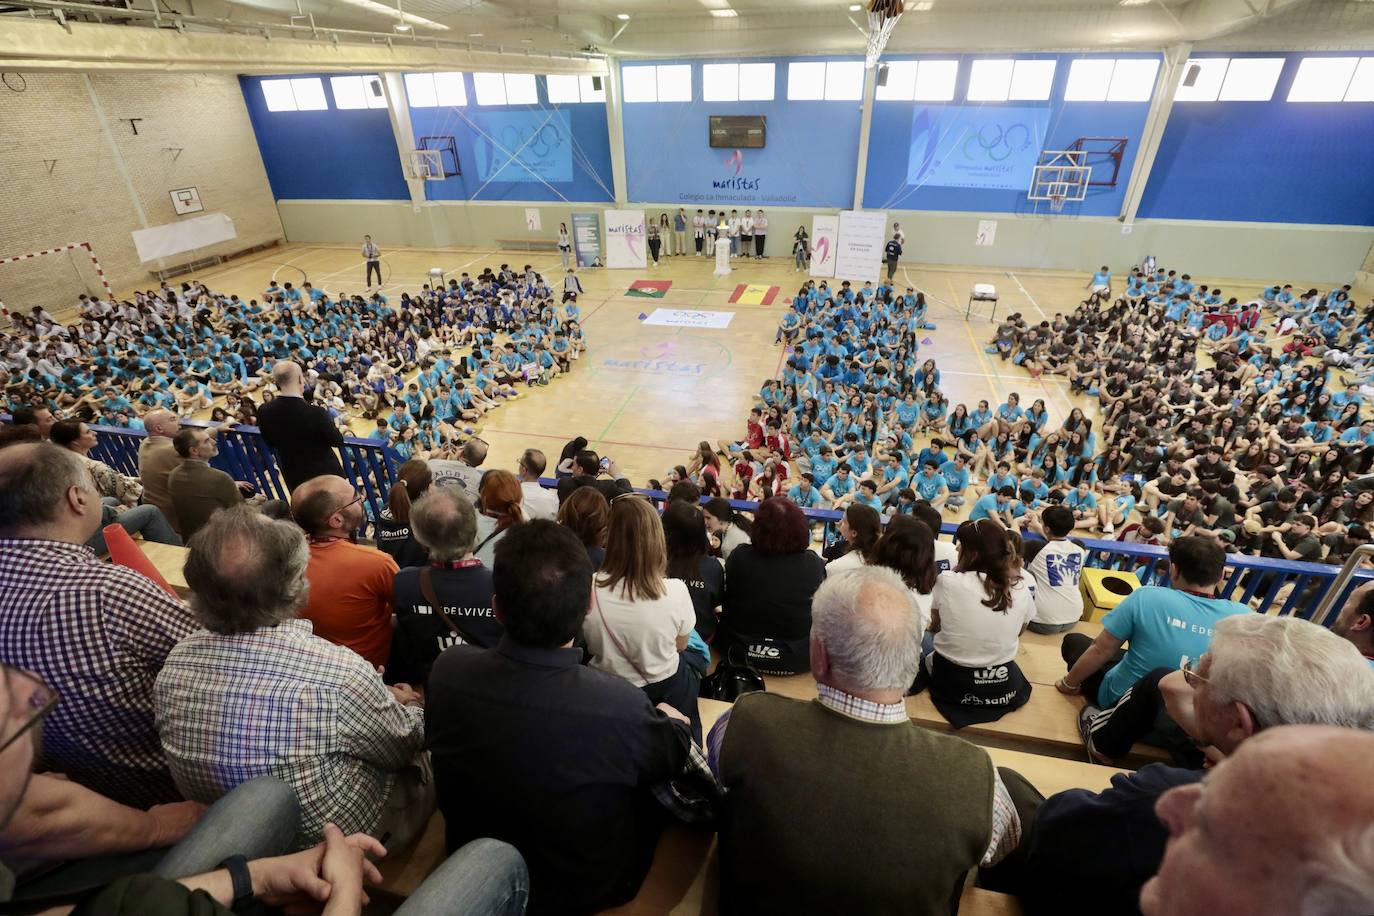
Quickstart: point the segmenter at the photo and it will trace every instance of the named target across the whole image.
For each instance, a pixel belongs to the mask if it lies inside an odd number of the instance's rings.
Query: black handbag
[[[738,644],[732,644],[727,650],[724,657],[717,666],[715,671],[701,679],[699,694],[701,698],[721,701],[732,703],[746,693],[767,690],[763,676],[748,661],[747,654],[742,662],[736,661],[736,650],[743,651],[743,647]]]

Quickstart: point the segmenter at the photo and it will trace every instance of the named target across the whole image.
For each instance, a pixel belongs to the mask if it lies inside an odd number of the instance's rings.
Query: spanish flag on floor
[[[779,287],[753,284],[739,284],[728,302],[732,304],[755,305],[771,305],[779,291]]]
[[[663,298],[673,282],[669,280],[637,280],[632,283],[626,294],[628,296],[646,298]]]

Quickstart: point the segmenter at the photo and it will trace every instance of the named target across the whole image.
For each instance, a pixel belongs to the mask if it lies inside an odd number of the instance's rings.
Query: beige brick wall
[[[27,73],[25,92],[0,91],[0,172],[5,178],[0,204],[0,257],[57,247],[70,242],[90,242],[116,292],[152,284],[157,263],[141,264],[130,234],[142,226],[80,73]],[[233,219],[238,238],[195,254],[226,254],[283,237],[283,231],[236,76],[231,74],[92,73],[90,77],[135,193],[152,227],[188,217],[176,217],[168,192],[176,187],[197,186],[206,213],[223,212]],[[0,298],[12,311],[33,306],[66,307],[79,292],[100,290],[88,258],[78,252],[0,266]],[[136,136],[122,118],[141,118]],[[45,160],[57,160],[50,174]],[[167,149],[182,149],[175,158]]]

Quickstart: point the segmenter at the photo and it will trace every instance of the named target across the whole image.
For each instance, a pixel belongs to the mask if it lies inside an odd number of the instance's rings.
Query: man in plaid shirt
[[[378,672],[358,654],[313,634],[311,622],[295,618],[311,587],[306,575],[309,554],[304,534],[293,523],[271,520],[247,506],[219,510],[191,541],[185,568],[193,614],[203,627],[173,648],[155,684],[157,726],[177,785],[190,799],[210,803],[244,781],[263,775],[274,776],[294,787],[301,806],[301,844],[319,842],[326,823],[335,823],[347,834],[363,832],[377,837],[390,848],[403,847],[426,823],[436,804],[424,748],[424,714],[418,694],[406,685],[385,686]]]
[[[0,450],[0,617],[0,658],[38,674],[64,698],[43,724],[41,768],[61,772],[90,789],[126,805],[140,808],[180,799],[160,745],[153,714],[153,682],[173,645],[196,628],[184,605],[137,572],[99,561],[85,545],[101,524],[102,502],[87,469],[75,453],[47,443],[24,443]]]

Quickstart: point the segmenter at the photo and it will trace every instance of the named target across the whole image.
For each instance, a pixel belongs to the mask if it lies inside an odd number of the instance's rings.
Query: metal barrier
[[[290,494],[281,476],[275,450],[269,446],[256,427],[246,426],[221,427],[197,421],[183,420],[182,426],[218,429],[219,454],[209,463],[237,480],[253,484],[259,492],[270,498],[289,500]],[[389,492],[396,479],[396,469],[402,461],[395,451],[372,440],[346,437],[340,454],[345,476],[364,494],[365,513],[370,522],[376,520],[387,503]],[[90,455],[129,476],[138,477],[138,451],[146,437],[144,430],[91,426],[97,434],[97,444]]]
[[[1339,609],[1357,587],[1374,580],[1374,568],[1362,564],[1372,550],[1354,554],[1344,568],[1333,565],[1229,554],[1219,596],[1251,604],[1258,612],[1292,615],[1330,626],[1332,608]],[[211,463],[237,480],[248,481],[271,498],[289,499],[274,452],[254,426],[219,427],[220,454]],[[363,493],[368,520],[376,520],[385,506],[401,460],[394,450],[371,440],[346,437],[340,453],[346,477]],[[1134,572],[1144,585],[1169,585],[1168,550],[1162,547],[1088,538],[1075,538],[1087,551],[1088,567]],[[96,426],[97,444],[91,455],[125,474],[138,477],[138,448],[146,437],[144,431]],[[837,523],[844,513],[826,509],[802,509],[808,519],[828,524]],[[759,507],[755,501],[729,500],[733,510],[750,514]],[[660,505],[668,499],[666,491],[635,489]],[[953,536],[958,524],[942,523],[940,535]],[[558,480],[546,477],[539,482],[546,488],[555,488]],[[183,420],[185,426],[211,428],[212,424]]]

